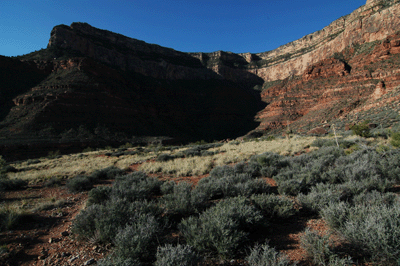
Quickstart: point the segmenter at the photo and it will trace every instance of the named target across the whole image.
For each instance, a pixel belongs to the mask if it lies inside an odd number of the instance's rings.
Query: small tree
[[[356,135],[367,138],[372,136],[371,135],[369,126],[369,122],[367,120],[356,125],[354,125],[350,128],[353,132]]]
[[[397,148],[400,147],[400,132],[395,132],[397,133],[393,133],[391,134],[391,138],[390,142],[393,146]]]

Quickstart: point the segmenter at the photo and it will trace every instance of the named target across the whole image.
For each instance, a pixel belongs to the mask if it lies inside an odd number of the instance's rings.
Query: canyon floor
[[[172,151],[167,148],[155,147],[129,148],[106,150],[59,156],[11,163],[19,172],[9,174],[9,178],[18,178],[30,181],[26,187],[17,191],[6,191],[1,193],[1,208],[21,214],[15,223],[12,229],[0,232],[0,265],[14,266],[45,265],[92,265],[111,253],[113,248],[111,244],[105,245],[98,243],[95,238],[88,241],[81,240],[71,232],[71,227],[75,218],[84,207],[88,198],[88,192],[71,193],[66,186],[67,180],[78,175],[89,174],[94,171],[115,165],[126,172],[142,171],[161,180],[172,180],[177,182],[188,181],[195,185],[202,178],[207,177],[212,167],[223,165],[233,165],[267,151],[287,155],[295,156],[316,150],[312,145],[318,138],[293,136],[286,138],[279,138],[272,140],[258,140],[250,141],[236,140],[218,144],[215,148],[209,150],[215,155],[176,159],[162,164],[156,160],[158,156]],[[300,246],[300,239],[307,228],[313,229],[322,235],[330,234],[329,229],[324,220],[317,215],[304,210],[298,205],[299,213],[286,221],[273,223],[272,229],[265,233],[270,245],[289,256],[290,260],[301,265],[313,265],[305,250]],[[217,262],[213,261],[205,265],[248,265],[241,259]],[[273,178],[262,178],[270,185],[272,191],[277,191],[277,184]],[[371,139],[375,146],[388,145],[388,140]],[[94,186],[111,186],[114,180],[101,180]],[[178,147],[174,154],[184,151],[188,147]],[[319,140],[334,141],[332,135]],[[53,185],[49,185],[50,180],[56,180]]]

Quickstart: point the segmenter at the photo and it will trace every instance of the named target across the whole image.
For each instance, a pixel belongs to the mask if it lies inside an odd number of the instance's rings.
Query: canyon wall
[[[210,68],[218,70],[218,65],[220,61],[225,62],[236,62],[236,65],[243,69],[260,77],[265,81],[281,80],[293,75],[300,75],[311,65],[330,57],[351,45],[358,45],[383,39],[390,35],[394,34],[399,30],[400,22],[400,5],[398,0],[368,0],[366,5],[362,6],[350,14],[342,17],[336,20],[326,27],[321,30],[305,36],[302,38],[282,46],[272,51],[256,54],[245,53],[238,55],[242,58],[239,61],[237,55],[231,54],[224,52],[219,52],[204,54],[192,54],[197,58],[202,58],[206,56],[212,62]]]

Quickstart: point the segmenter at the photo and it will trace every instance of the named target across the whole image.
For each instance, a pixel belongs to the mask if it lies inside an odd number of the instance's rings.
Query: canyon
[[[393,0],[368,0],[365,5],[333,22],[323,29],[271,51],[257,54],[244,53],[238,54],[222,51],[211,53],[184,53],[96,28],[86,23],[73,23],[69,26],[59,25],[52,30],[47,48],[15,58],[0,56],[0,149],[2,154],[11,160],[27,157],[43,156],[51,150],[71,151],[85,148],[126,143],[147,143],[155,140],[166,143],[184,143],[202,140],[209,141],[255,135],[281,134],[289,131],[300,134],[326,134],[334,129],[345,130],[351,125],[367,120],[382,128],[388,128],[400,122],[400,69],[400,36],[398,30],[400,23],[400,3]]]

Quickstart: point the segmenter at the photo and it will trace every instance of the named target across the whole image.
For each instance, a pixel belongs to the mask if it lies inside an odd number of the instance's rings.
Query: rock
[[[67,252],[62,252],[61,255],[63,257],[67,257],[71,256],[71,254]]]
[[[325,127],[318,127],[316,128],[315,128],[307,132],[307,134],[312,135],[324,135],[328,134],[327,130],[325,129],[323,128]]]
[[[96,261],[96,260],[92,258],[92,259],[89,260],[84,263],[85,266],[87,265],[91,265],[97,262]]]
[[[79,259],[79,255],[77,256],[75,256],[70,259],[69,260],[70,264],[71,263],[76,260]]]

